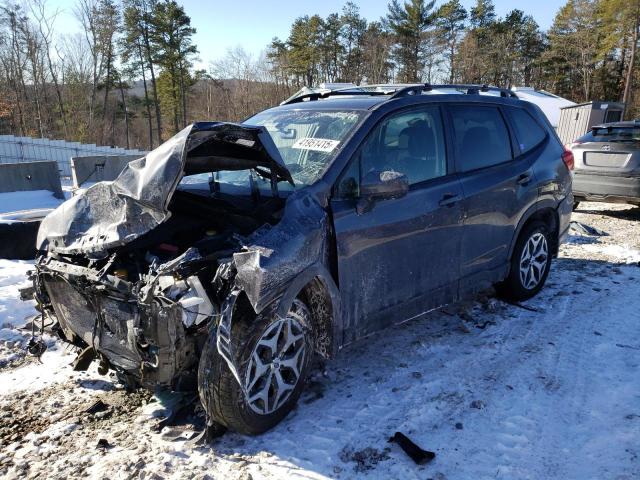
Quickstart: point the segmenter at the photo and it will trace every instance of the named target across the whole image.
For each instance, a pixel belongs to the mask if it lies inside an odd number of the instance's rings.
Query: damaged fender
[[[316,339],[316,346],[322,343],[321,353],[328,357],[336,351],[340,341],[338,332],[342,331],[339,322],[340,303],[338,289],[325,266],[328,260],[328,215],[312,195],[305,193],[301,195],[294,194],[288,199],[283,217],[287,219],[268,229],[258,231],[248,239],[251,243],[240,252],[234,254],[232,262],[236,269],[233,288],[222,307],[216,338],[216,346],[219,353],[227,362],[232,373],[240,385],[244,385],[243,373],[239,367],[236,354],[232,348],[231,335],[234,308],[240,294],[244,292],[256,314],[263,312],[267,307],[272,308],[276,317],[284,317],[292,303],[306,285],[318,278],[328,298],[331,312],[325,312],[322,327],[324,338]]]

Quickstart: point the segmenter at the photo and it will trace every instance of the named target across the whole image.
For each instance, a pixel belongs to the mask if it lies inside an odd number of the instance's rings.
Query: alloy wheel
[[[303,302],[295,300],[285,318],[280,318],[269,325],[257,342],[249,360],[245,377],[244,387],[248,404],[253,411],[259,414],[266,415],[278,410],[288,399],[300,380],[302,368],[306,359],[305,325],[309,317],[309,313]]]
[[[522,252],[520,260],[520,280],[524,288],[528,290],[532,290],[538,286],[543,278],[549,257],[548,246],[546,238],[542,233],[536,232],[528,239]]]

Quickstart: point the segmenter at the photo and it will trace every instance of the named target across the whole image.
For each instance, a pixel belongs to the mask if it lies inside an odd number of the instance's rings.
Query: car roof
[[[363,111],[372,110],[384,104],[390,105],[394,102],[402,101],[403,105],[414,103],[429,103],[434,102],[439,103],[448,102],[455,103],[462,102],[485,103],[498,103],[512,105],[521,105],[529,103],[516,98],[507,98],[491,94],[474,95],[435,92],[402,97],[393,99],[388,95],[358,95],[350,96],[344,95],[327,97],[323,99],[303,101],[281,105],[269,109],[266,111],[323,110],[338,110]]]

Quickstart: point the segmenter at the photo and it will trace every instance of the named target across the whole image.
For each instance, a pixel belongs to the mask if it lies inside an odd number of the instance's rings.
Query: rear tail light
[[[562,160],[570,172],[573,170],[575,165],[574,156],[570,148],[573,145],[567,145],[569,146],[564,146],[564,150],[561,156]]]

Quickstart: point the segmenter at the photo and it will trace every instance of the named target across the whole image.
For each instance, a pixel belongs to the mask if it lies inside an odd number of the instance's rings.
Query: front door
[[[422,106],[390,115],[382,120],[371,132],[338,182],[335,194],[331,204],[337,245],[339,284],[346,324],[345,343],[390,324],[405,320],[456,297],[461,239],[461,188],[456,175],[449,174],[441,114],[438,106]],[[406,174],[411,188],[405,197],[376,201],[368,211],[358,213],[359,182],[369,171],[393,171]]]

